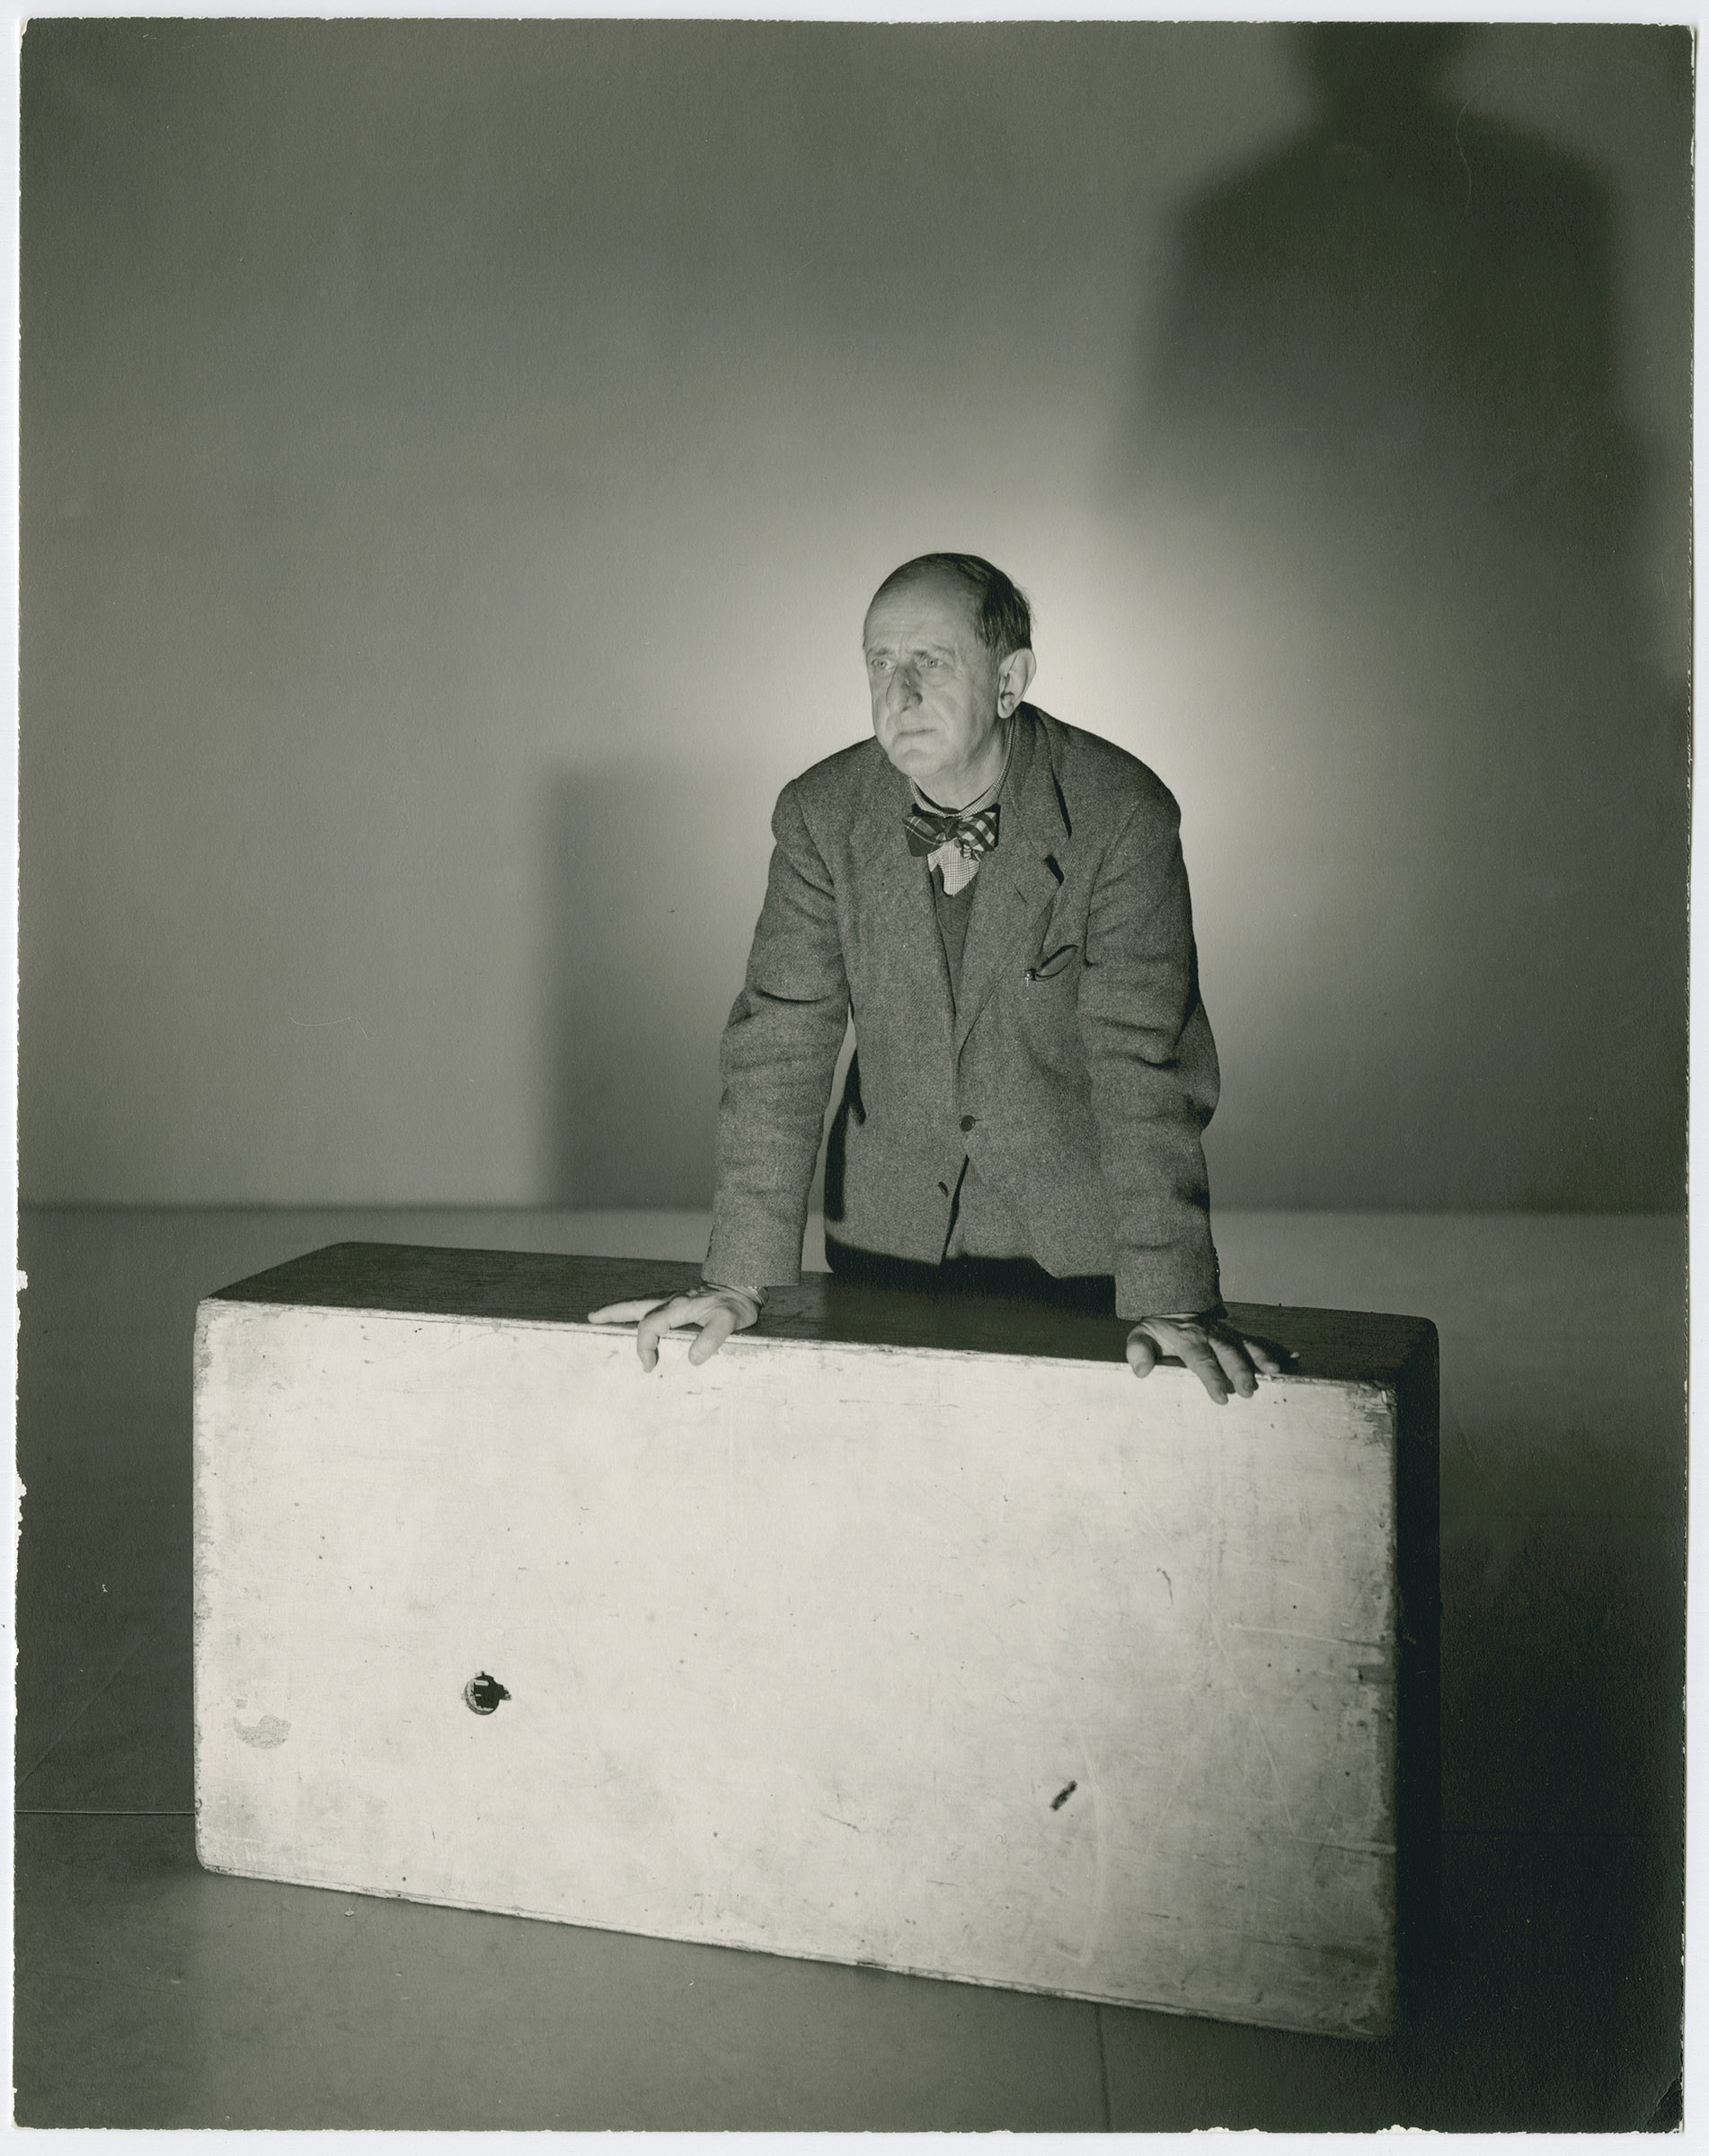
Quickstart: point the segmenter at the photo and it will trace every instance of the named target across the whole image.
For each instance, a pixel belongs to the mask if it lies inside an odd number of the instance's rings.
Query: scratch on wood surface
[[[1367,1641],[1282,1628],[1262,1627],[1229,1622],[1223,1628],[1227,1630],[1256,1635],[1307,1640],[1324,1644],[1331,1644],[1364,1652],[1385,1652],[1382,1643]]]
[[[1142,1865],[1147,1863],[1156,1847],[1164,1822],[1180,1790],[1191,1755],[1183,1748],[1176,1774],[1164,1802],[1152,1819],[1150,1831],[1139,1860]]]
[[[1214,1628],[1211,1636],[1229,1674],[1230,1678],[1259,1736],[1271,1768],[1277,1792],[1290,1834],[1297,1834],[1297,1830],[1281,1778],[1263,1726],[1241,1683],[1218,1632]]]
[[[1092,1906],[1081,1947],[1074,1958],[1080,1968],[1090,1966],[1102,1932],[1107,1899],[1109,1863],[1104,1798],[1079,1720],[1070,1713],[1070,1719],[1082,1757],[1085,1776],[1094,1810],[1095,1865]]]

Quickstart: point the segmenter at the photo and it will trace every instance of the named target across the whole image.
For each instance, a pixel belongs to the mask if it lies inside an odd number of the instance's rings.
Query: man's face
[[[977,635],[971,597],[952,579],[923,579],[882,595],[868,613],[863,638],[875,733],[890,762],[928,793],[977,772],[999,728],[999,665]]]

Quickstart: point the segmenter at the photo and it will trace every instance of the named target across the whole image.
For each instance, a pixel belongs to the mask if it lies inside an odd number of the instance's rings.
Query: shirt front
[[[1027,1237],[998,1186],[965,1154],[952,1197],[951,1215],[943,1257],[1028,1258]],[[934,915],[954,1002],[959,1003],[964,950],[978,888],[979,872],[991,858],[987,853],[970,862],[952,839],[925,859],[933,893]],[[961,811],[969,815],[995,804],[999,809],[997,847],[1002,846],[1002,808],[1014,739],[1012,723],[1003,768],[994,783]],[[914,787],[915,799],[924,807],[937,811],[941,807]]]

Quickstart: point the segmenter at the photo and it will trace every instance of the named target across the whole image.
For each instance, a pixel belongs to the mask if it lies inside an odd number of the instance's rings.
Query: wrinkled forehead
[[[958,579],[936,570],[923,573],[881,593],[870,605],[863,623],[863,642],[869,650],[877,643],[926,640],[960,646],[978,641],[976,601],[970,590]]]

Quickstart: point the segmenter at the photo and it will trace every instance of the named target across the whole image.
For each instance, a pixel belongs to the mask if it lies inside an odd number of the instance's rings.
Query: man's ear
[[[1037,663],[1033,652],[1028,648],[1009,654],[998,669],[997,683],[998,694],[997,705],[999,712],[1006,718],[1024,696],[1026,690],[1036,672]]]

